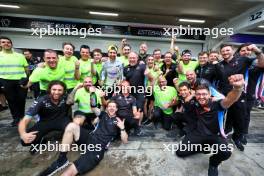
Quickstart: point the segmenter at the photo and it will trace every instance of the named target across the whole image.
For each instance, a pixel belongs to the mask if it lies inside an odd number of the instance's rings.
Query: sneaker
[[[248,144],[247,143],[247,139],[246,135],[243,135],[240,140],[240,142],[244,145]]]
[[[240,140],[236,139],[236,140],[233,139],[235,145],[240,151],[244,151],[244,147]]]
[[[218,176],[218,167],[217,167],[210,165],[209,164],[208,172],[208,176]]]
[[[52,163],[50,167],[49,167],[38,175],[41,176],[51,176],[60,171],[69,165],[69,161],[67,159],[64,161],[59,161],[57,160]]]

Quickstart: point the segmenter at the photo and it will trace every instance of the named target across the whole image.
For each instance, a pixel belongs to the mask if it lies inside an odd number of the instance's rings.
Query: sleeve
[[[227,109],[223,108],[222,104],[222,100],[218,100],[218,101],[213,102],[213,107],[218,111],[223,111]]]
[[[104,63],[102,67],[101,76],[100,80],[101,79],[103,82],[105,80],[106,76],[105,77],[106,71],[106,67],[107,63]]]
[[[124,79],[124,75],[123,70],[124,72],[123,62],[122,64],[121,62],[120,67],[119,80],[123,80]]]
[[[79,91],[80,92],[79,90],[81,89],[77,90],[74,96],[74,102],[78,102],[79,98],[79,93],[80,95]]]
[[[254,60],[255,59],[253,59],[246,57],[244,58],[247,65],[249,68],[251,66]]]
[[[39,99],[34,101],[33,103],[29,108],[25,114],[25,117],[30,118],[31,118],[39,113],[40,110],[42,106],[42,100],[41,98]]]
[[[25,57],[26,56],[24,56],[21,54],[22,65],[25,67],[27,67],[29,65]]]
[[[153,95],[156,94],[159,89],[159,85],[158,87],[157,85],[153,87]]]
[[[41,69],[43,68],[36,68],[32,73],[29,78],[29,81],[33,83],[38,82],[41,80]]]
[[[172,89],[172,94],[174,98],[175,96],[178,101],[178,95],[176,90],[173,86]]]
[[[133,98],[132,107],[136,107],[137,108],[136,98],[134,96]]]
[[[107,115],[105,111],[101,111],[99,116],[97,117],[100,119],[101,119],[106,115]]]
[[[123,80],[126,80],[127,78],[127,67],[129,66],[127,66],[123,68]]]

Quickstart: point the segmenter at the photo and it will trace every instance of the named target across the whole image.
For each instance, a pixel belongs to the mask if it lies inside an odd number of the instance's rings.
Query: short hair
[[[56,51],[52,49],[46,49],[44,52],[43,57],[45,57],[45,53],[55,53],[58,58],[58,56],[57,51]]]
[[[252,44],[250,43],[245,43],[243,44],[242,44],[238,47],[237,52],[241,52],[239,51],[244,47],[246,47]]]
[[[62,86],[64,90],[63,90],[65,94],[67,88],[66,84],[63,82],[58,80],[54,80],[52,81],[48,84],[48,88],[47,91],[49,95],[51,93],[51,89],[54,85],[58,85]]]
[[[184,81],[180,83],[178,87],[180,88],[185,86],[186,87],[189,89],[191,89],[191,86],[189,82],[185,81]]]
[[[205,89],[210,92],[210,90],[208,84],[200,84],[195,87],[195,91]]]
[[[24,48],[23,53],[27,52],[32,53],[29,49],[25,49]]]
[[[81,45],[80,50],[81,52],[81,49],[88,49],[90,52],[90,47],[87,45]]]
[[[225,47],[229,47],[233,48],[234,47],[230,44],[221,44],[220,46],[220,50],[221,50]]]
[[[153,56],[155,52],[160,51],[161,53],[161,49],[158,48],[153,50]]]
[[[201,52],[197,55],[199,56],[197,57],[205,55],[206,53],[207,57],[209,55],[208,52],[204,51]]]
[[[169,51],[168,51],[164,53],[164,57],[166,54],[170,54],[172,57],[173,54]]]
[[[146,58],[147,61],[150,57],[153,57],[153,55],[148,55]]]
[[[72,43],[68,42],[64,42],[62,45],[62,49],[63,48],[67,45],[69,45],[73,48],[73,52],[75,49],[75,47]]]
[[[131,46],[129,44],[125,44],[122,46],[122,50],[124,47],[129,47],[131,50]]]
[[[134,53],[137,57],[138,59],[138,54],[136,52],[132,51],[128,54],[133,54]]]
[[[118,105],[116,101],[112,100],[111,100],[107,102],[106,106],[107,108],[109,104],[112,103],[116,104],[117,109],[118,109]]]
[[[9,40],[13,46],[12,40],[8,37],[4,36],[0,36],[0,40],[4,39],[5,40]]]
[[[213,53],[219,54],[219,52],[215,50],[213,50],[209,52],[209,55]]]
[[[140,42],[140,47],[142,45],[146,45],[147,47],[147,43],[145,41],[141,43]]]
[[[98,48],[97,48],[92,51],[93,55],[96,51],[97,52],[102,54],[102,50]]]

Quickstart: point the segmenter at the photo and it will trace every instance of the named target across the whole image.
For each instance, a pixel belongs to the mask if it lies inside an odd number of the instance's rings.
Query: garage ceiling
[[[186,23],[177,22],[179,18],[184,18],[203,19],[207,21],[203,24],[195,24],[187,23],[195,27],[213,27],[226,21],[233,17],[238,15],[264,2],[263,0],[188,0],[86,0],[76,0],[72,1],[66,0],[23,0],[23,2],[20,0],[0,0],[0,3],[18,5],[22,8],[14,9],[0,8],[0,12],[9,13],[39,15],[87,19],[102,20],[110,21],[129,22],[154,24],[171,25],[185,25]],[[95,16],[88,13],[90,11],[97,11],[112,12],[120,14],[118,17]],[[254,32],[254,29],[250,31]]]

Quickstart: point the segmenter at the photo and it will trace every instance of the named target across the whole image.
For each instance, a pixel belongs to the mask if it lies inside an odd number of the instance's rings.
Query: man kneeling
[[[233,88],[224,99],[216,101],[212,101],[208,85],[202,84],[196,87],[195,94],[195,98],[188,102],[184,103],[184,107],[187,115],[195,120],[194,128],[185,137],[181,142],[180,145],[189,146],[188,149],[184,150],[180,148],[176,151],[176,155],[180,157],[184,157],[199,152],[209,152],[205,151],[205,147],[217,145],[218,149],[216,153],[210,157],[209,163],[208,176],[218,176],[218,166],[222,161],[226,160],[231,156],[231,152],[232,148],[227,144],[226,137],[219,129],[219,123],[223,123],[218,121],[219,111],[229,108],[232,104],[238,100],[241,94],[243,89],[244,83],[243,75],[237,75],[233,75],[229,77],[229,81]],[[199,144],[201,147],[195,147]],[[221,133],[222,136],[217,135]]]
[[[100,120],[95,130],[89,134],[89,131],[75,123],[71,123],[66,127],[62,141],[61,149],[59,157],[52,165],[40,174],[42,176],[46,176],[46,175],[50,176],[61,170],[67,166],[69,162],[66,156],[69,150],[69,146],[75,141],[77,145],[94,145],[96,149],[92,151],[87,147],[87,151],[85,153],[81,154],[79,158],[75,161],[73,163],[62,175],[65,176],[73,176],[79,174],[83,174],[93,169],[103,158],[106,148],[112,140],[116,138],[119,133],[121,134],[121,139],[123,143],[127,143],[128,136],[125,130],[124,123],[124,119],[123,121],[118,117],[116,117],[117,105],[113,100],[107,103],[106,112],[101,112],[99,116]],[[98,146],[101,148],[98,151]]]

